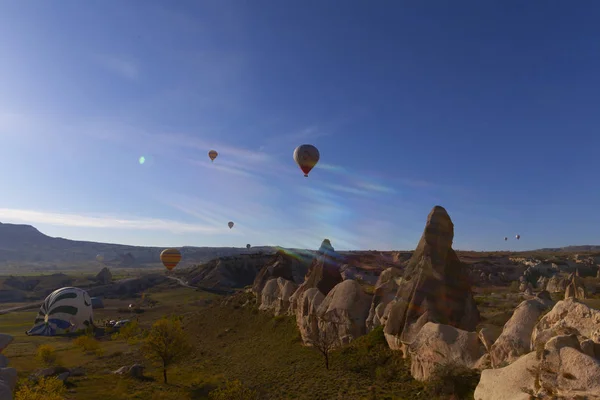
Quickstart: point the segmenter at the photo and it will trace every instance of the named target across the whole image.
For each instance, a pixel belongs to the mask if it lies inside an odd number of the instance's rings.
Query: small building
[[[92,297],[91,300],[92,305],[92,309],[95,309],[104,308],[104,306],[102,298],[98,297]]]

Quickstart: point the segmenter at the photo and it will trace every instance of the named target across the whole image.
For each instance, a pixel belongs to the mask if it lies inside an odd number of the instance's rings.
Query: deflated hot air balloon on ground
[[[293,157],[295,161],[300,168],[304,172],[304,176],[307,178],[309,173],[314,167],[318,162],[320,158],[320,154],[318,150],[315,146],[308,144],[304,144],[299,146],[294,150]]]
[[[210,150],[208,153],[209,157],[213,163],[216,158],[217,158],[218,154],[218,152],[214,150]]]
[[[160,259],[163,264],[169,271],[176,267],[180,261],[182,257],[180,251],[174,248],[170,248],[162,251],[160,255]]]
[[[230,221],[229,223],[228,221],[228,225],[230,229],[234,226],[234,222]]]
[[[53,336],[85,329],[93,325],[93,315],[91,298],[85,290],[74,287],[64,287],[54,291],[47,297],[42,305],[34,322],[34,326],[26,334],[30,335]]]

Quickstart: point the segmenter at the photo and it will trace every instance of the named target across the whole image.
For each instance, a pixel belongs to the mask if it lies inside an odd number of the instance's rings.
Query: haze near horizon
[[[413,249],[421,235],[426,216],[434,205],[444,206],[455,224],[454,248],[469,250],[518,250],[600,243],[596,154],[599,147],[600,67],[600,5],[585,0],[586,7],[564,7],[554,1],[539,7],[532,2],[430,2],[426,4],[303,1],[284,3],[264,0],[253,4],[237,1],[201,2],[62,2],[60,7],[42,2],[2,4],[0,15],[0,165],[2,189],[0,222],[31,224],[45,234],[79,240],[152,246],[219,246],[272,245],[314,249],[327,237],[336,249]],[[307,179],[292,160],[293,149],[306,142],[317,146],[322,157]],[[212,164],[206,153],[213,148],[220,154]]]

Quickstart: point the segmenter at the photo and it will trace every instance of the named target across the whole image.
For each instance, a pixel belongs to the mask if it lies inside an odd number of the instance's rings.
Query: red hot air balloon
[[[304,172],[304,176],[307,178],[309,173],[314,167],[318,162],[320,158],[320,154],[318,150],[315,146],[308,144],[304,144],[299,146],[294,150],[293,157],[295,161],[300,168]]]

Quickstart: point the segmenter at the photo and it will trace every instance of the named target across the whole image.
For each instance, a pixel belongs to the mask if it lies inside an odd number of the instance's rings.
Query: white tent
[[[75,332],[93,325],[93,318],[92,303],[90,297],[86,291],[79,288],[71,287],[65,287],[56,290],[46,297],[34,322],[34,327],[27,332],[28,335],[35,335],[50,336],[62,334],[70,332]]]

